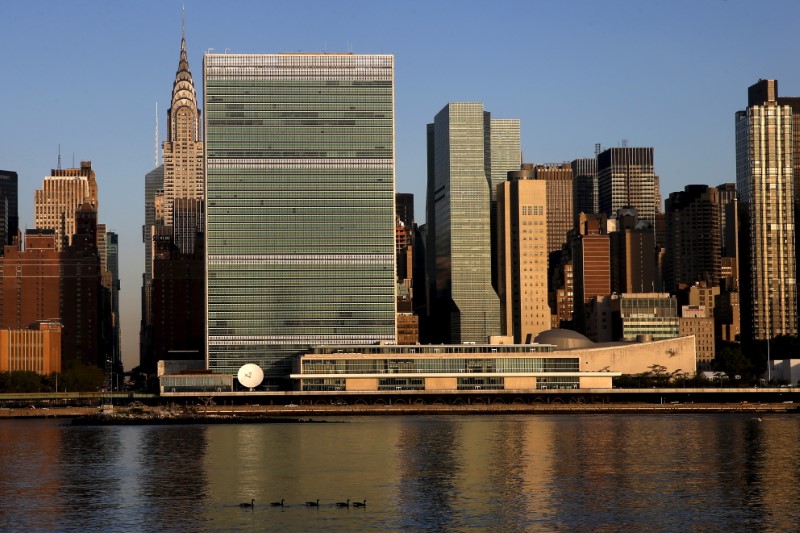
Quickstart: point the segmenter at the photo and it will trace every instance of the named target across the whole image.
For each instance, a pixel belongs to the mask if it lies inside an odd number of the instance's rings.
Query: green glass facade
[[[395,340],[394,171],[394,78],[393,55],[314,54],[235,55],[207,54],[204,61],[205,127],[206,141],[208,368],[217,373],[235,374],[241,365],[254,362],[263,368],[268,382],[274,384],[289,376],[292,356],[318,344],[363,344]]]
[[[492,286],[491,223],[491,170],[499,171],[491,163],[492,154],[501,150],[500,140],[507,137],[497,136],[498,146],[491,146],[491,127],[494,122],[481,103],[462,103],[454,102],[447,105],[436,115],[428,136],[429,163],[428,212],[433,222],[428,231],[433,231],[428,252],[433,255],[432,265],[435,282],[435,306],[440,321],[439,340],[452,343],[473,342],[486,342],[488,337],[500,334],[500,301]]]

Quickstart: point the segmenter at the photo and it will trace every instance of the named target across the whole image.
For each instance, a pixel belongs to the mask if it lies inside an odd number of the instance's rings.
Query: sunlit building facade
[[[244,363],[257,363],[264,369],[267,386],[287,385],[292,356],[318,344],[365,344],[396,341],[395,292],[394,60],[392,55],[298,54],[248,55],[206,54],[204,61],[205,127],[206,135],[207,363],[212,372],[235,374]]]
[[[492,284],[491,217],[492,208],[491,179],[491,119],[481,103],[449,103],[435,116],[433,124],[428,126],[428,189],[427,206],[429,245],[426,250],[429,260],[429,275],[432,279],[435,314],[440,321],[437,327],[440,342],[485,342],[489,336],[498,334],[500,330],[500,308],[498,296]]]
[[[34,192],[34,206],[35,224],[37,229],[52,229],[56,236],[56,251],[63,251],[71,242],[72,236],[77,232],[76,219],[77,211],[84,202],[89,202],[97,211],[98,207],[98,192],[95,174],[90,161],[84,161],[79,168],[53,169],[50,176],[45,177],[42,183],[42,188]]]
[[[598,209],[609,217],[614,215],[620,208],[631,207],[636,208],[640,220],[654,223],[657,206],[660,202],[660,195],[658,191],[658,182],[654,169],[654,150],[650,147],[617,147],[608,149],[598,154],[597,159]]]
[[[797,303],[794,210],[795,194],[793,168],[793,120],[792,105],[782,105],[778,98],[776,80],[761,80],[749,88],[747,110],[736,112],[736,157],[737,183],[746,245],[741,251],[747,259],[742,262],[746,272],[742,272],[743,333],[754,339],[768,339],[780,335],[797,335]]]

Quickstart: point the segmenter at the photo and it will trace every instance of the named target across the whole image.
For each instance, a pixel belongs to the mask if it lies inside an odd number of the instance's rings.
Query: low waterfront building
[[[561,329],[544,332],[536,338],[536,342],[551,344],[555,346],[552,356],[571,356],[581,359],[581,371],[600,372],[611,370],[617,373],[635,375],[649,372],[654,365],[663,366],[668,374],[682,372],[693,374],[697,367],[697,349],[695,335],[658,340],[646,340],[646,336],[632,342],[614,342],[596,343],[577,332]]]
[[[0,329],[0,372],[27,371],[32,371],[42,375],[61,372],[61,342],[62,326],[59,322],[51,321],[41,321],[32,324],[27,328],[16,329],[8,328]]]
[[[460,344],[456,345],[372,345],[368,346],[354,345],[318,346],[297,358],[291,378],[295,383],[295,388],[304,391],[389,391],[408,390],[431,391],[485,390],[531,390],[552,389],[611,388],[612,377],[619,376],[619,371],[583,372],[581,358],[571,354],[554,354],[554,345],[532,344]]]

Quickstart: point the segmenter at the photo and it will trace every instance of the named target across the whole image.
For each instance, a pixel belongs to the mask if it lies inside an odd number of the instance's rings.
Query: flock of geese
[[[345,501],[336,502],[334,506],[341,508],[346,508],[353,507],[362,508],[366,507],[367,500],[350,502],[352,501],[348,499]],[[249,503],[246,502],[238,504],[240,508],[255,508],[255,500],[251,499]],[[270,507],[286,507],[284,498],[279,501],[270,502]],[[311,507],[320,507],[320,500],[316,499],[315,501],[306,501],[304,506]]]

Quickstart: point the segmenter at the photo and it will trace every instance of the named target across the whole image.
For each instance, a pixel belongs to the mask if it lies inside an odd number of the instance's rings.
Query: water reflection
[[[398,507],[403,510],[401,523],[396,525],[419,530],[424,529],[439,531],[445,530],[446,526],[459,527],[460,516],[457,502],[461,488],[457,479],[461,473],[462,465],[461,450],[459,444],[463,437],[460,433],[461,426],[449,420],[439,420],[431,418],[412,418],[400,420],[401,432],[395,446],[395,452],[400,458],[400,470],[398,474]]]
[[[763,416],[763,420],[737,415],[658,416],[612,415],[574,415],[570,416],[368,417],[314,424],[102,428],[66,427],[55,421],[0,421],[0,530],[209,531],[227,530],[404,531],[523,531],[716,530],[793,530],[800,514],[795,504],[800,485],[800,420],[790,415]],[[335,501],[367,499],[367,508],[337,508]],[[257,500],[254,509],[240,509],[239,502]],[[287,506],[274,508],[267,503],[284,498]],[[304,505],[319,498],[320,508]]]

